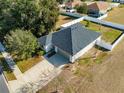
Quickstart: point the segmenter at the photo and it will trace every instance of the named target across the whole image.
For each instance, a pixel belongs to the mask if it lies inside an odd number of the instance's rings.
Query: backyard
[[[122,5],[116,8],[112,8],[114,9],[108,13],[108,17],[103,20],[105,20],[117,23],[122,24],[124,24],[124,5]]]
[[[60,14],[58,20],[56,24],[56,29],[59,29],[61,25],[69,22],[73,20],[73,18],[67,16],[61,15]]]
[[[83,57],[73,64],[68,65],[63,69],[62,73],[46,86],[38,92],[36,93],[56,93],[56,91],[60,92],[61,93],[124,93],[124,61],[123,63],[124,57],[124,47],[123,49],[124,43],[124,38],[111,53],[106,51],[107,50],[99,49],[99,47],[95,47],[93,48],[83,56]]]
[[[81,21],[82,24],[86,26],[86,28],[94,31],[100,32],[102,35],[102,39],[108,43],[112,44],[122,33],[121,31],[111,28],[100,25],[92,22],[86,21]]]

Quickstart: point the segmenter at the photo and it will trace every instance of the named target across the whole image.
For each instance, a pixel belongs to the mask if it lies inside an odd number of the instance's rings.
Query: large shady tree
[[[29,31],[25,30],[25,31],[18,29],[17,30],[11,31],[10,32],[10,33],[5,36],[5,42],[4,42],[9,53],[11,53],[11,55],[12,55],[14,59],[21,60],[26,59],[32,57],[32,54],[35,53],[36,49],[40,48],[39,47],[39,45],[35,36],[33,36],[33,34]]]
[[[54,27],[58,18],[59,12],[58,6],[56,0],[0,0],[0,36],[3,37],[4,37],[4,35],[10,31],[15,29],[18,28],[26,30],[30,30],[34,35],[38,37],[39,36],[44,35],[42,34],[47,34],[54,29]]]

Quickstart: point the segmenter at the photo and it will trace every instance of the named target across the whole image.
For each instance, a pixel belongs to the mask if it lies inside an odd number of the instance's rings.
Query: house
[[[65,4],[65,8],[68,9],[72,9],[76,6],[78,6],[82,4],[82,2],[80,1],[74,1],[72,2],[71,0],[70,2],[66,2]]]
[[[119,3],[124,4],[124,0],[113,0],[111,1]]]
[[[108,2],[100,1],[99,2],[95,2],[88,5],[88,14],[89,16],[98,17],[103,15],[107,13],[109,9],[110,11],[111,7],[109,3]]]
[[[86,29],[82,24],[78,23],[74,24],[68,27],[64,28],[63,27],[60,31],[56,32],[50,34],[39,38],[39,41],[41,45],[47,53],[48,52],[50,51],[53,50],[57,53],[65,57],[71,62],[73,62],[80,57],[95,45],[96,41],[100,39],[100,33]]]

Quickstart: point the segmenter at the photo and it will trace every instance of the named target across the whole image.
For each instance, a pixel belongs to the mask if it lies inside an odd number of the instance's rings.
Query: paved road
[[[3,74],[0,72],[0,93],[9,93],[9,91],[4,78]],[[1,70],[0,69],[0,71],[1,71]]]

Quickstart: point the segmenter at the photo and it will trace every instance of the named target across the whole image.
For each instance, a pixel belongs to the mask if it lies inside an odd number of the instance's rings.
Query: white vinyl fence
[[[107,13],[105,14],[104,15],[97,18],[97,19],[101,20],[107,17],[109,15]]]
[[[117,41],[113,43],[115,44],[110,44],[102,40],[97,40],[96,45],[97,45],[104,48],[109,50],[113,50],[114,47],[124,38],[124,34],[123,34],[116,40]]]
[[[112,8],[117,7],[121,4],[119,3],[110,3],[110,5]]]
[[[112,45],[108,43],[106,43],[106,42],[102,40],[98,40],[96,43],[96,45],[97,45],[106,49],[111,50],[112,49]]]
[[[82,18],[79,18],[70,22],[66,23],[60,26],[62,27],[62,28],[70,26],[79,22],[85,19],[83,18],[85,17],[80,17]]]

